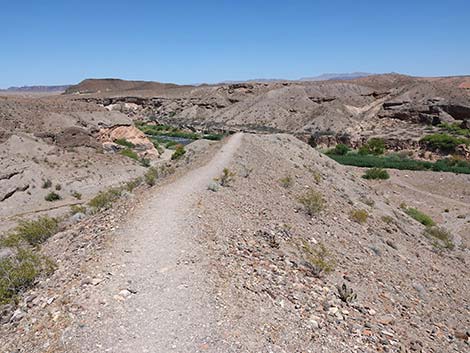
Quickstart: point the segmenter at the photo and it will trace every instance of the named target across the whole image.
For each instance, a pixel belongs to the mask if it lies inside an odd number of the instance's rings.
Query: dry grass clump
[[[358,209],[351,211],[350,216],[351,220],[352,220],[358,223],[363,224],[367,222],[368,216],[368,212],[365,210],[361,209]]]
[[[333,271],[335,267],[336,262],[333,256],[323,243],[320,243],[313,247],[306,240],[302,239],[301,249],[303,250],[304,256],[306,260],[305,264],[311,271],[314,276],[320,277],[329,273]]]
[[[424,232],[424,235],[429,239],[431,239],[433,244],[436,248],[453,250],[455,246],[452,240],[452,236],[450,232],[444,228],[440,227],[427,227]]]
[[[315,190],[311,189],[308,191],[297,200],[303,205],[303,206],[308,215],[314,215],[320,212],[324,209],[325,205],[325,201],[321,193]]]
[[[284,188],[289,188],[293,186],[294,182],[293,178],[289,175],[284,177],[279,180],[281,184]]]

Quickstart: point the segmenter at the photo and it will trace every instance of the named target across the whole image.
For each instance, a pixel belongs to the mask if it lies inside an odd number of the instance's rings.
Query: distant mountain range
[[[297,80],[277,79],[276,78],[270,79],[262,78],[236,81],[234,80],[220,82],[220,84],[249,83],[250,82],[267,82],[265,83],[274,82],[301,81],[317,81],[340,80],[352,80],[357,78],[371,76],[372,73],[356,72],[354,73],[329,73],[311,77],[304,77]],[[35,86],[10,87],[6,89],[0,89],[0,92],[37,93],[58,93],[66,91],[74,85],[53,85],[49,86],[45,85],[38,85]],[[130,82],[136,85],[147,85],[149,89],[155,84],[162,85],[158,83],[139,81],[128,81],[113,79],[108,79],[105,81]],[[91,82],[94,80],[85,80],[85,82]]]
[[[375,74],[369,73],[360,72],[357,72],[353,73],[328,73],[313,77],[309,77],[301,78],[300,81],[317,81],[338,80],[350,80],[358,78],[370,76]]]
[[[0,89],[0,92],[14,92],[35,93],[44,93],[63,92],[72,85],[57,85],[49,86],[43,85],[45,86],[30,86],[14,87],[10,87],[6,89]]]
[[[246,83],[255,82],[260,82],[258,83],[266,82],[276,82],[299,81],[317,81],[340,80],[352,80],[358,78],[370,76],[375,74],[370,73],[358,72],[353,73],[328,73],[317,76],[311,77],[304,77],[297,80],[280,79],[276,78],[268,79],[265,78],[261,79],[253,79],[237,81],[224,81],[220,83],[222,84]]]

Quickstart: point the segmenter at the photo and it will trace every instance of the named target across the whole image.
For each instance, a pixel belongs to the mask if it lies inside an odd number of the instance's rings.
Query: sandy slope
[[[203,271],[204,260],[199,249],[191,226],[197,216],[192,211],[198,194],[205,190],[212,179],[218,176],[229,162],[240,143],[242,135],[238,134],[232,137],[208,164],[187,174],[173,183],[168,184],[157,190],[136,216],[119,231],[119,238],[105,260],[104,273],[111,273],[110,279],[98,287],[90,296],[88,306],[89,316],[64,335],[67,351],[88,352],[168,352],[172,350],[179,352],[192,352],[211,349],[220,351],[222,343],[217,335],[214,303],[209,296],[211,286]]]

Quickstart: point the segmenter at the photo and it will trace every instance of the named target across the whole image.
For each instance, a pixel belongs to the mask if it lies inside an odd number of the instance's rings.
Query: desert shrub
[[[373,199],[369,198],[368,198],[364,196],[360,198],[360,201],[367,205],[367,206],[372,207],[375,205],[375,201]]]
[[[315,136],[313,135],[311,135],[308,140],[307,142],[308,144],[309,145],[314,148],[317,147],[317,142],[316,142],[317,140]]]
[[[121,150],[120,153],[122,155],[130,158],[135,160],[139,160],[138,154],[134,151],[128,148]]]
[[[459,124],[457,123],[451,123],[453,124],[446,123],[442,123],[437,126],[447,131],[454,134],[463,136],[468,137],[470,137],[470,129],[467,129],[461,128]]]
[[[147,168],[150,167],[150,160],[146,158],[141,158],[139,161],[142,166]]]
[[[24,220],[20,221],[13,231],[4,241],[5,245],[11,246],[23,241],[24,241],[33,246],[41,244],[54,234],[58,232],[59,227],[58,225],[59,223],[57,219],[46,216],[44,216],[34,220]]]
[[[218,179],[221,186],[225,187],[229,187],[233,181],[236,174],[228,169],[229,168],[225,168],[224,167],[223,172],[219,179]]]
[[[441,133],[434,134],[428,135],[422,138],[420,142],[423,142],[432,149],[441,151],[447,153],[454,152],[456,147],[461,144],[470,144],[470,140],[465,138],[457,137],[447,134]]]
[[[354,292],[352,288],[348,288],[345,282],[344,284],[343,282],[342,286],[337,286],[338,296],[342,301],[348,304],[356,300],[357,298],[357,294],[355,293]]]
[[[125,184],[125,189],[130,192],[131,192],[142,183],[142,180],[141,176],[130,181]]]
[[[208,186],[207,189],[211,191],[216,192],[219,190],[219,184],[215,182],[211,182]]]
[[[147,185],[152,186],[154,186],[159,176],[159,172],[157,168],[155,167],[150,167],[144,175],[144,179]]]
[[[48,179],[44,181],[42,185],[42,188],[47,189],[45,188],[50,188],[52,185],[52,181]]]
[[[431,217],[422,212],[417,209],[412,207],[408,207],[405,205],[401,205],[401,207],[405,213],[420,223],[426,226],[434,226],[435,224]]]
[[[61,184],[56,184],[55,189],[56,191],[60,191],[62,188]]]
[[[162,154],[164,152],[164,148],[161,145],[162,142],[153,137],[150,137],[150,139],[152,143],[159,153]]]
[[[61,196],[58,194],[54,192],[52,192],[48,193],[45,197],[45,200],[51,202],[56,201],[61,199]]]
[[[73,215],[78,213],[82,213],[85,214],[86,212],[86,206],[80,205],[71,205],[70,208],[70,214]]]
[[[438,248],[443,248],[451,250],[455,247],[452,240],[452,236],[450,232],[444,228],[440,227],[427,227],[424,232],[425,236],[433,241],[433,245]]]
[[[280,181],[281,185],[285,188],[289,188],[293,186],[294,182],[292,177],[288,175],[280,179]]]
[[[82,196],[82,194],[76,191],[73,191],[72,194],[73,197],[79,200],[81,200]]]
[[[383,139],[379,138],[370,138],[367,143],[360,147],[359,152],[359,154],[365,155],[369,154],[372,155],[380,155],[384,154],[386,148],[385,147],[385,142]]]
[[[312,274],[317,277],[321,277],[322,275],[327,274],[333,271],[335,267],[335,261],[334,257],[322,242],[313,247],[307,241],[302,239],[301,247],[303,251],[306,262],[307,267],[311,270]]]
[[[325,206],[325,201],[323,198],[322,194],[315,190],[311,189],[308,191],[303,195],[299,198],[299,202],[303,205],[307,213],[307,214],[312,215],[316,214],[323,210]]]
[[[366,210],[358,209],[357,210],[353,210],[350,214],[350,218],[354,221],[361,224],[367,223],[366,222],[368,218],[368,214]]]
[[[386,215],[384,216],[381,217],[381,218],[383,222],[387,224],[391,224],[393,221],[393,217]]]
[[[178,145],[177,145],[175,150],[171,157],[172,160],[177,160],[181,158],[186,152],[184,146],[180,144]]]
[[[113,142],[119,145],[123,146],[130,149],[136,146],[131,142],[123,138],[119,139],[113,140],[115,141]]]
[[[15,301],[17,295],[21,292],[27,289],[33,285],[36,279],[41,273],[49,274],[54,271],[54,266],[51,260],[36,254],[30,250],[20,248],[14,256],[0,260],[0,305],[9,303]]]
[[[120,188],[111,188],[111,189],[104,191],[99,192],[95,197],[88,202],[88,205],[93,208],[95,212],[97,211],[104,210],[110,208],[115,201],[120,197],[122,192]]]
[[[343,144],[337,144],[334,149],[330,150],[329,153],[329,154],[340,155],[345,155],[350,151],[349,147]]]
[[[390,178],[390,177],[389,173],[385,170],[381,168],[371,168],[366,171],[362,177],[365,179],[372,180],[370,179],[377,180],[385,180]]]

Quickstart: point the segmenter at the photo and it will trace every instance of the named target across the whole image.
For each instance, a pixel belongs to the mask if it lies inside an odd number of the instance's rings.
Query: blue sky
[[[75,83],[88,77],[112,77],[182,83],[214,82],[255,78],[286,78],[291,79],[331,72],[395,72],[425,76],[470,74],[470,0],[424,1],[418,0],[370,1],[308,0],[168,1],[48,0],[42,1],[0,0],[0,23],[2,30],[0,45],[0,87],[19,85]]]

